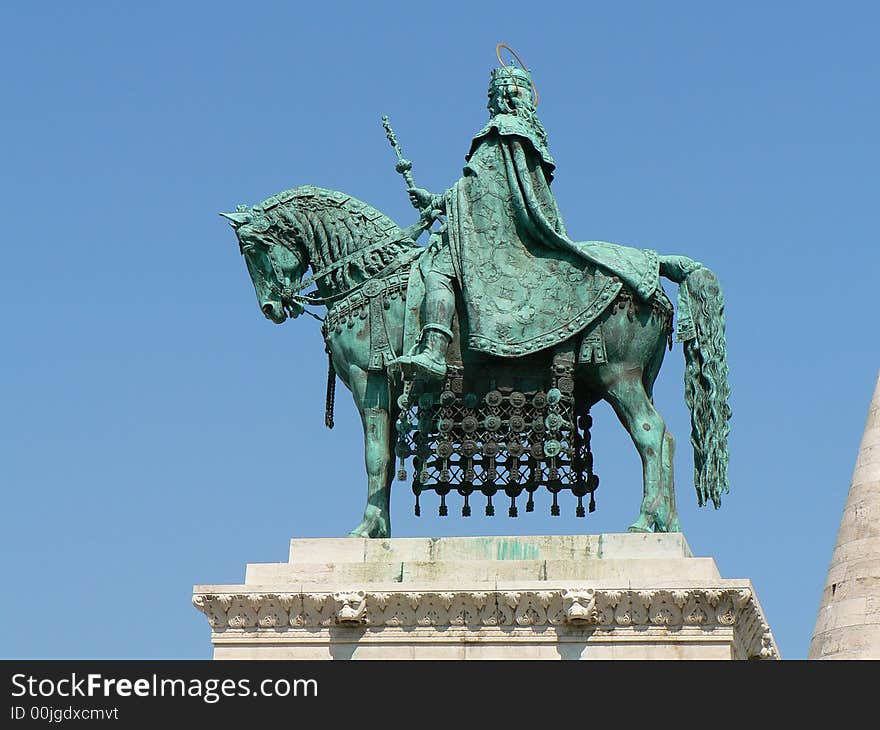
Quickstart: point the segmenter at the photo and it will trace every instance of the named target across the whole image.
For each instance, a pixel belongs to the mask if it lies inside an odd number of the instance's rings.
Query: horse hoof
[[[653,530],[642,527],[635,524],[628,527],[627,531],[631,533],[652,533]]]
[[[387,521],[378,517],[372,517],[361,522],[361,524],[351,531],[348,536],[356,538],[390,538],[390,531]]]
[[[635,522],[628,527],[628,532],[637,533],[650,533],[654,532],[656,523],[655,520],[647,516],[647,514],[643,512]]]

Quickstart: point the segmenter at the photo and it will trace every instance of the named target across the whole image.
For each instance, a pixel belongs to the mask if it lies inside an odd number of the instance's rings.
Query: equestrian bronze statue
[[[552,515],[560,514],[560,500],[575,498],[578,517],[594,509],[597,479],[590,444],[591,406],[607,400],[632,438],[644,466],[641,510],[630,531],[680,531],[672,478],[674,441],[652,401],[652,388],[673,335],[673,308],[660,283],[661,276],[677,283],[677,335],[685,354],[685,399],[691,414],[695,485],[699,504],[719,504],[727,489],[729,399],[722,294],[713,271],[690,258],[598,241],[576,241],[568,235],[551,189],[555,165],[537,111],[537,95],[530,72],[521,64],[503,64],[490,74],[487,123],[472,139],[462,177],[444,193],[433,193],[417,187],[387,117],[384,123],[412,202],[422,215],[406,230],[372,206],[344,193],[310,186],[297,187],[225,215],[232,223],[263,314],[277,324],[305,313],[307,306],[326,306],[322,329],[330,361],[327,424],[332,427],[333,388],[336,375],[352,393],[363,423],[368,496],[363,518],[351,536],[390,537],[389,495],[393,479],[411,480],[418,515],[424,493],[434,492],[441,516],[448,513],[447,497],[458,495],[463,516],[471,514],[471,500],[480,497],[491,516],[499,499],[515,517],[520,497],[531,512],[535,493],[544,486],[550,493]],[[427,246],[417,240],[427,230]]]

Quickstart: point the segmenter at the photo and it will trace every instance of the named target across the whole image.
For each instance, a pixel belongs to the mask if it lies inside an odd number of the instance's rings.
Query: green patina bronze
[[[590,406],[607,400],[632,438],[644,465],[641,511],[630,531],[680,531],[674,498],[673,439],[652,402],[652,389],[672,334],[672,307],[659,283],[661,275],[678,284],[678,335],[685,353],[685,398],[691,414],[695,485],[700,506],[710,501],[717,507],[727,489],[729,410],[722,292],[712,271],[694,260],[600,241],[577,241],[569,238],[550,187],[555,163],[548,150],[547,135],[536,114],[536,98],[530,72],[511,64],[492,71],[489,88],[489,122],[473,137],[461,179],[441,195],[414,186],[410,162],[404,158],[387,118],[383,122],[420,220],[405,230],[376,209],[346,194],[310,186],[296,188],[225,215],[232,222],[263,313],[276,324],[301,315],[310,304],[328,307],[322,330],[331,360],[327,423],[332,427],[332,385],[334,371],[352,392],[364,426],[368,495],[363,519],[352,536],[390,537],[389,495],[397,456],[402,479],[412,456],[414,492],[436,491],[445,515],[447,493],[464,495],[463,515],[470,514],[469,497],[479,492],[487,497],[487,514],[494,514],[493,496],[511,497],[510,515],[517,515],[516,498],[527,493],[529,511],[534,491],[543,485],[553,493],[553,514],[558,514],[557,494],[567,489],[577,497],[579,516],[598,485],[589,444]],[[416,241],[428,229],[428,246]]]

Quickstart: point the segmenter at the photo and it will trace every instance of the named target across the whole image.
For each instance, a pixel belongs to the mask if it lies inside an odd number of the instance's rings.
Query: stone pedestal
[[[396,538],[388,540],[345,538],[292,540],[288,563],[248,564],[244,585],[195,585],[193,604],[209,618],[215,659],[727,659],[779,658],[778,650],[749,579],[722,579],[713,559],[693,556],[682,534],[623,534],[503,537]]]

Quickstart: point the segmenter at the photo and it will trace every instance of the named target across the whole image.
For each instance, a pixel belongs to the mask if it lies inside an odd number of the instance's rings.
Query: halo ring
[[[501,56],[501,49],[506,48],[520,64],[523,70],[529,71],[526,65],[522,60],[520,56],[507,43],[501,42],[496,45],[496,56],[501,64],[508,72],[513,80],[516,87],[519,88],[517,80],[514,74],[504,62]],[[533,80],[531,80],[531,87],[533,98],[533,105],[537,109],[539,97],[537,89]]]

